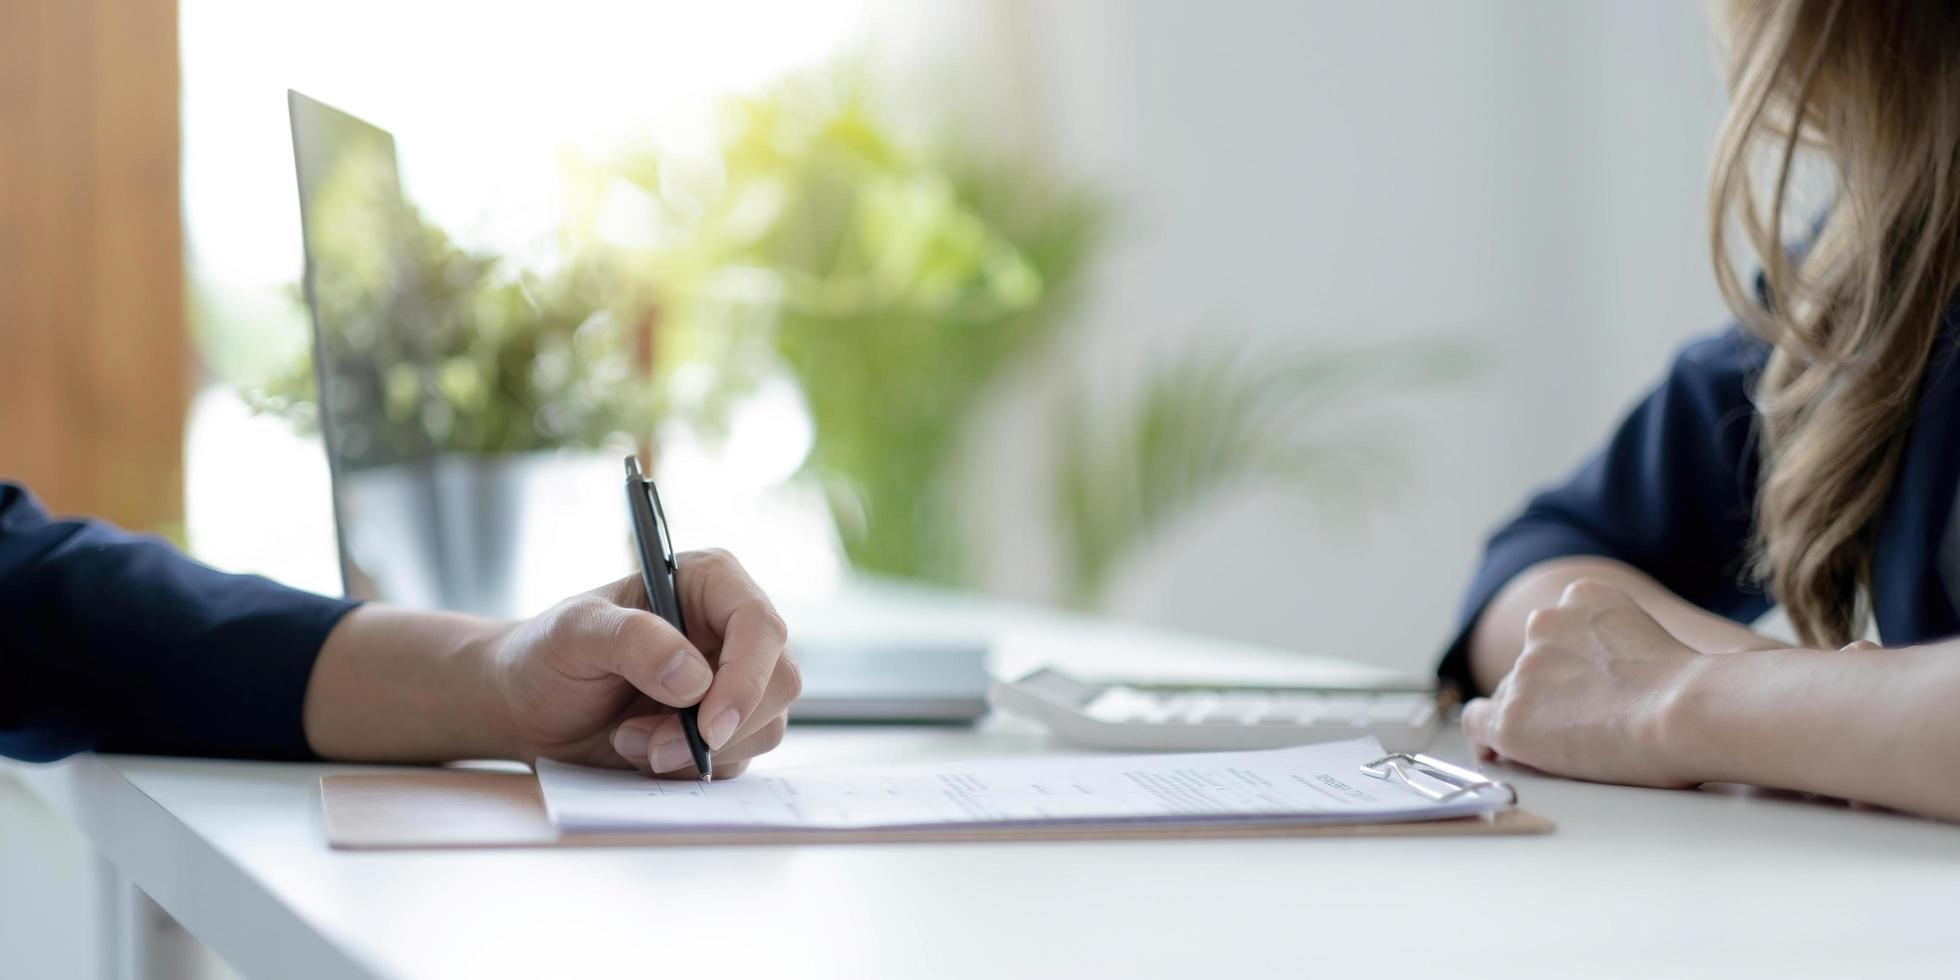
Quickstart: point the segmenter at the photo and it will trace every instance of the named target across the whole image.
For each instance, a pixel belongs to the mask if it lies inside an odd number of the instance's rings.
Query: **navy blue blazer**
[[[301,592],[255,576],[226,575],[197,563],[156,539],[126,533],[95,521],[52,520],[22,487],[0,481],[0,754],[39,762],[85,750],[281,759],[312,758],[301,724],[302,702],[313,664],[329,631],[354,603]]]
[[[1770,351],[1761,340],[1733,327],[1683,348],[1663,382],[1632,410],[1609,442],[1562,485],[1540,493],[1491,537],[1459,617],[1457,633],[1438,671],[1467,694],[1476,690],[1466,663],[1469,631],[1486,605],[1508,581],[1533,564],[1563,556],[1598,556],[1619,560],[1642,570],[1685,599],[1735,621],[1752,622],[1772,604],[1744,575],[1759,473],[1755,443],[1755,414],[1748,394]],[[1946,333],[1923,381],[1901,468],[1880,515],[1871,589],[1875,622],[1887,645],[1926,642],[1960,633],[1960,620],[1938,571],[1939,547],[1956,500],[1956,475],[1960,473],[1960,397],[1956,397],[1955,350]]]

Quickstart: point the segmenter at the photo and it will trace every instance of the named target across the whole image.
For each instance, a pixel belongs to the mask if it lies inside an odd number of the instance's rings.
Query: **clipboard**
[[[370,850],[592,846],[769,845],[847,843],[1190,840],[1198,839],[1540,835],[1554,831],[1555,824],[1515,805],[1516,793],[1507,785],[1423,754],[1395,753],[1362,768],[1370,777],[1399,780],[1436,801],[1499,787],[1513,805],[1486,815],[1427,821],[1186,826],[1068,824],[1049,827],[976,828],[946,827],[850,830],[775,830],[731,832],[650,832],[562,835],[549,822],[535,776],[524,772],[444,769],[324,776],[320,783],[326,840],[336,850]]]

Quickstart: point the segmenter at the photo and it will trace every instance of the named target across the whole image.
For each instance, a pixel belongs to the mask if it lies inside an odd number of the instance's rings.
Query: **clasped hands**
[[[1678,788],[1721,779],[1694,719],[1707,716],[1692,702],[1712,686],[1697,683],[1718,653],[1702,653],[1678,640],[1622,589],[1583,578],[1566,587],[1556,605],[1534,610],[1526,617],[1522,652],[1490,696],[1469,701],[1461,712],[1464,735],[1481,758],[1513,761],[1552,774],[1600,782]],[[1846,652],[1882,649],[1862,639],[1843,648]],[[1787,645],[1763,638],[1753,649],[1779,650]]]
[[[1507,759],[1555,774],[1605,782],[1676,787],[1697,783],[1692,767],[1674,755],[1673,709],[1700,654],[1677,640],[1620,589],[1582,579],[1566,587],[1556,606],[1536,609],[1527,616],[1522,653],[1489,697],[1468,701],[1461,716],[1465,736],[1481,757]]]

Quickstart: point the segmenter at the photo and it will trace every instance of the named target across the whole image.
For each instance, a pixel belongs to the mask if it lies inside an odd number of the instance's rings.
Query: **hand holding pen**
[[[749,760],[777,746],[784,735],[787,709],[801,691],[800,675],[786,648],[786,628],[768,599],[732,556],[721,550],[675,554],[671,575],[678,620],[684,627],[653,613],[643,574],[636,574],[561,603],[530,621],[500,625],[486,640],[496,648],[487,682],[499,715],[470,730],[508,731],[507,743],[466,757],[548,758],[589,766],[630,767],[673,778],[699,777],[679,711],[695,708],[703,748],[712,752],[713,777],[726,780],[742,772]]]
[[[779,744],[786,722],[783,712],[800,691],[800,678],[786,648],[786,628],[762,592],[725,551],[677,555],[654,482],[642,476],[636,457],[625,458],[627,499],[641,571],[644,606],[687,646],[675,651],[661,679],[669,697],[656,701],[678,709],[671,718],[641,717],[623,722],[612,737],[618,755],[659,775],[694,775],[706,782],[717,775],[712,753],[721,753],[723,779],[738,773],[747,759]],[[711,617],[700,629],[689,629],[689,606]],[[714,648],[714,661],[702,655],[699,645]]]
[[[738,776],[752,759],[778,746],[785,734],[787,709],[801,692],[801,676],[787,648],[784,624],[759,588],[726,551],[699,551],[678,554],[678,598],[689,628],[685,635],[650,613],[638,615],[626,629],[642,649],[672,651],[651,658],[661,674],[635,685],[638,696],[629,698],[610,740],[610,750],[627,763],[658,776],[699,778],[678,709],[693,707],[698,711],[700,737],[713,756],[713,778],[720,780]],[[613,584],[610,597],[636,613],[647,606],[643,586],[636,576]]]

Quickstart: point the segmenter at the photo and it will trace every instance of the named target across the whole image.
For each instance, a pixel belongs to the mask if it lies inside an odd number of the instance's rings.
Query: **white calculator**
[[[1434,685],[1351,687],[1230,686],[1084,681],[1045,667],[1012,681],[995,681],[988,696],[994,707],[1039,722],[1058,738],[1091,748],[1139,751],[1223,751],[1283,747],[1375,735],[1390,752],[1414,752],[1425,747],[1436,730],[1443,705]]]

